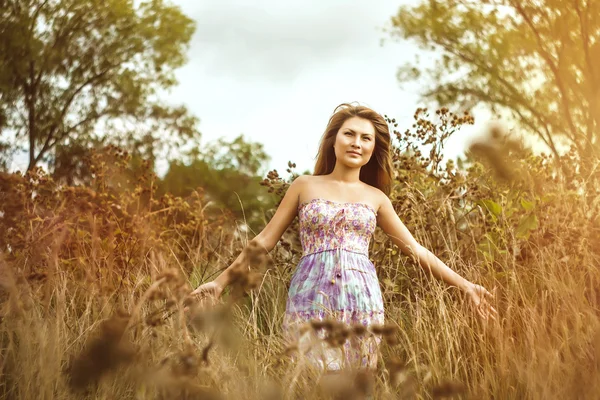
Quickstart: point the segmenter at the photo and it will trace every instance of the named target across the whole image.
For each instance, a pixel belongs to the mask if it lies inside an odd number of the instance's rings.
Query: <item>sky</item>
[[[422,62],[429,61],[414,43],[391,38],[384,30],[401,5],[419,3],[413,0],[378,0],[373,2],[341,0],[307,0],[300,2],[273,0],[252,1],[228,0],[175,0],[185,14],[194,19],[197,25],[188,53],[189,62],[176,73],[180,84],[168,94],[169,101],[184,104],[199,117],[203,143],[222,137],[233,138],[242,134],[249,140],[262,143],[271,160],[268,168],[284,172],[288,161],[296,162],[298,172],[313,169],[320,139],[330,116],[337,105],[344,102],[357,102],[396,119],[401,130],[411,127],[415,108],[426,105],[419,100],[419,84],[400,85],[396,77],[397,69],[420,53]],[[470,127],[449,140],[446,157],[453,158],[463,150],[465,141],[475,130]]]
[[[196,21],[196,30],[188,50],[188,62],[175,73],[179,84],[164,95],[164,100],[173,104],[184,104],[199,118],[203,144],[221,137],[232,139],[243,134],[247,140],[262,143],[271,160],[264,170],[277,169],[283,177],[289,160],[296,163],[298,172],[312,171],[320,139],[330,116],[337,105],[346,102],[357,102],[396,119],[400,131],[412,126],[414,110],[425,105],[418,97],[423,83],[400,84],[396,77],[398,67],[415,59],[419,53],[421,63],[431,62],[428,55],[419,50],[414,43],[393,38],[383,30],[389,28],[391,18],[403,4],[417,4],[419,0],[376,0],[371,2],[351,0],[307,0],[301,1],[261,0],[257,1],[223,0],[172,0],[188,16]],[[445,158],[454,158],[465,148],[465,141],[477,131],[477,124],[454,135],[447,143]],[[27,164],[27,155],[14,159],[11,169],[25,169]],[[157,165],[159,176],[166,172],[167,161],[159,158]]]

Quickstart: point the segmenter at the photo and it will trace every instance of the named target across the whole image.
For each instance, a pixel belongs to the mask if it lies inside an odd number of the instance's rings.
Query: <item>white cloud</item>
[[[197,31],[191,45],[188,64],[178,72],[179,86],[171,92],[171,100],[185,103],[200,118],[204,141],[223,136],[234,137],[242,133],[252,140],[263,143],[272,160],[270,167],[283,171],[288,160],[296,161],[299,170],[312,169],[319,141],[331,112],[341,102],[358,101],[400,121],[400,126],[410,126],[415,108],[419,105],[417,93],[400,90],[396,77],[397,66],[412,59],[418,50],[413,45],[389,41],[382,47],[379,42],[389,37],[382,30],[402,2],[389,0],[372,3],[363,2],[333,1],[322,2],[314,0],[294,3],[273,0],[254,3],[234,1],[195,3],[191,0],[177,0],[184,12],[197,21]]]
[[[179,84],[166,95],[169,102],[185,104],[200,120],[204,143],[222,137],[233,138],[243,133],[248,139],[262,143],[272,160],[268,167],[284,172],[288,160],[296,162],[299,171],[312,170],[320,137],[334,108],[342,102],[358,101],[398,120],[400,130],[412,125],[412,114],[420,104],[417,85],[405,85],[402,90],[396,79],[397,67],[412,60],[419,50],[410,43],[391,40],[382,30],[400,6],[410,0],[381,0],[374,2],[339,0],[293,2],[273,0],[252,1],[226,0],[174,0],[184,13],[196,21],[197,27],[188,52],[188,63],[176,72]],[[472,130],[465,129],[447,145],[447,155],[452,157],[461,151],[465,139]],[[164,160],[159,162],[159,172],[164,172],[167,166]],[[24,155],[15,162],[27,165]]]
[[[261,5],[238,4],[231,1],[224,1],[206,6],[192,12],[198,23],[190,57],[201,59],[200,68],[209,76],[233,78],[241,82],[258,79],[274,83],[278,81],[285,82],[295,78],[301,72],[337,59],[353,48],[363,48],[371,46],[372,36],[370,32],[378,21],[373,12],[365,14],[366,7],[349,6],[347,2],[327,2],[328,6],[320,4],[300,3],[295,5],[287,2],[265,2]]]

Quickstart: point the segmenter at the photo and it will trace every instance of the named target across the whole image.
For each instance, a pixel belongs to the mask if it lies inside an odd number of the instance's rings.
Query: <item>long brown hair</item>
[[[371,109],[363,106],[344,103],[337,106],[329,121],[320,143],[313,175],[324,175],[332,172],[336,162],[335,152],[333,147],[339,130],[346,120],[353,117],[363,118],[371,122],[376,132],[374,151],[368,163],[361,168],[359,179],[363,182],[380,189],[387,195],[390,194],[393,177],[393,169],[390,151],[390,136],[388,124],[382,116]]]

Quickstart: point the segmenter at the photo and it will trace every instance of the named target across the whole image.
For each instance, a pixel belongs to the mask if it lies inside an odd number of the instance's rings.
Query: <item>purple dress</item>
[[[346,367],[376,367],[379,338],[369,334],[347,340],[342,347],[332,347],[316,338],[314,331],[306,328],[306,322],[313,320],[333,319],[350,325],[357,324],[367,326],[373,323],[384,324],[383,300],[375,268],[368,256],[368,244],[376,226],[376,211],[364,203],[343,203],[317,198],[300,205],[298,211],[300,240],[304,252],[291,281],[284,318],[283,328],[290,338],[298,341],[299,350],[310,362],[323,369],[334,370]],[[324,337],[325,333],[321,329],[319,336]]]

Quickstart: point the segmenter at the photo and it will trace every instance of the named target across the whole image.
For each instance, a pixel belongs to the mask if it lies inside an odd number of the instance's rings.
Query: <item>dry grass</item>
[[[527,160],[528,174],[519,185],[495,183],[483,166],[473,167],[466,178],[444,176],[437,189],[422,170],[397,154],[395,162],[414,175],[396,188],[392,197],[396,208],[418,240],[465,277],[494,289],[500,320],[486,324],[476,318],[457,292],[425,276],[409,257],[403,257],[379,231],[372,242],[372,257],[381,279],[385,302],[387,326],[363,330],[316,323],[306,329],[325,329],[333,346],[354,335],[375,334],[383,336],[377,371],[349,371],[323,375],[311,369],[293,344],[283,342],[281,328],[288,283],[300,253],[291,232],[284,238],[286,245],[276,248],[267,258],[256,256],[251,274],[242,274],[221,305],[213,308],[187,298],[190,290],[228,265],[244,246],[246,240],[234,237],[230,221],[210,211],[201,195],[190,199],[156,199],[142,190],[119,193],[109,202],[105,185],[73,196],[73,188],[57,188],[44,177],[0,176],[4,216],[0,270],[0,399],[182,399],[419,398],[520,398],[529,399],[598,398],[600,394],[600,263],[598,222],[598,175],[573,190],[573,181],[556,181],[538,157]],[[533,212],[536,224],[522,225]],[[456,195],[458,186],[467,187],[466,195]],[[44,194],[35,200],[30,193]]]
[[[8,265],[3,262],[3,287],[8,293],[0,329],[2,340],[2,388],[3,398],[224,398],[317,398],[327,392],[335,393],[336,398],[365,398],[364,394],[373,393],[376,398],[434,398],[450,393],[461,393],[467,398],[593,398],[599,393],[600,327],[596,300],[600,279],[597,263],[589,262],[573,266],[563,261],[549,248],[521,269],[506,272],[506,278],[496,290],[501,318],[499,322],[486,325],[476,319],[448,290],[433,282],[425,283],[424,295],[387,305],[387,321],[395,328],[395,340],[382,344],[379,370],[372,374],[352,371],[337,377],[319,377],[301,362],[292,363],[281,337],[280,325],[285,303],[285,286],[275,270],[266,274],[258,289],[242,301],[215,309],[194,309],[187,316],[182,309],[188,284],[165,263],[157,263],[154,281],[138,297],[135,285],[105,298],[74,283],[67,274],[58,273],[41,284],[29,282],[12,274]],[[468,276],[477,277],[478,268],[461,266]],[[131,280],[140,284],[147,278],[140,273]],[[110,298],[121,298],[121,305]],[[152,295],[161,291],[165,297]]]

